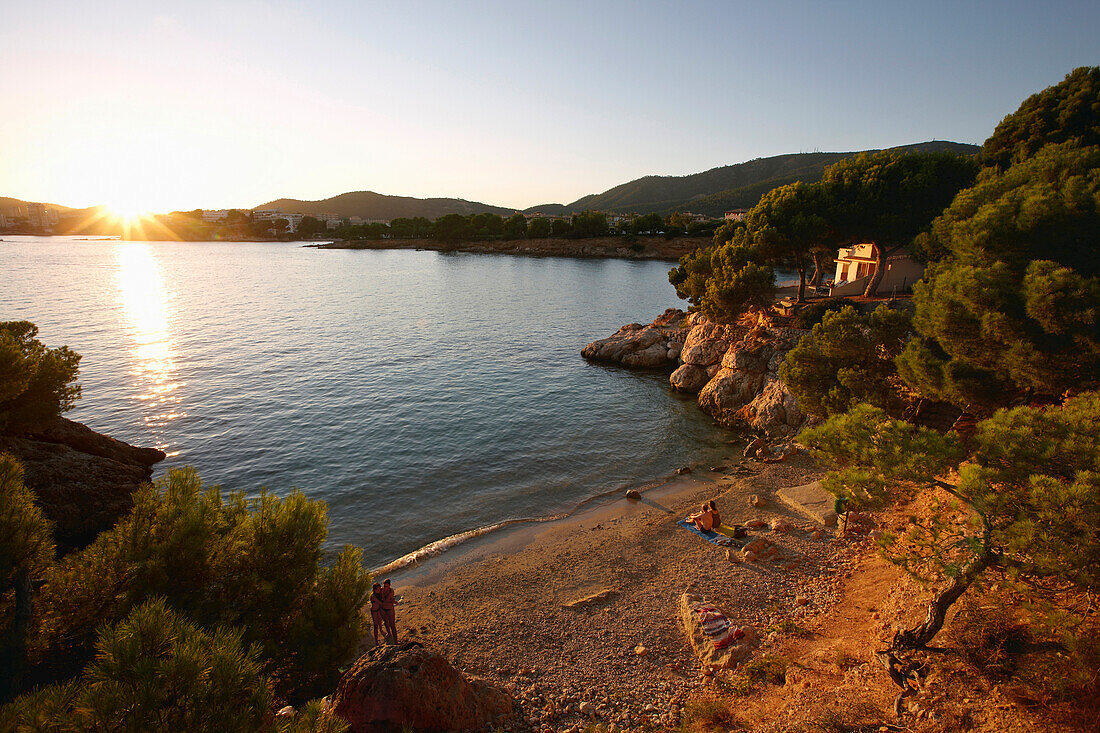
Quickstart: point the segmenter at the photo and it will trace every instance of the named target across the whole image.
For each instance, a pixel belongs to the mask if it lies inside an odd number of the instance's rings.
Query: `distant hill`
[[[527,214],[539,213],[550,216],[560,216],[571,212],[572,211],[562,204],[550,203],[552,204],[541,204],[524,209],[522,213]]]
[[[290,213],[314,214],[332,213],[342,217],[358,216],[367,219],[391,219],[401,217],[425,217],[431,219],[453,213],[465,215],[488,212],[505,216],[513,214],[515,210],[482,203],[450,198],[436,198],[422,199],[411,197],[383,195],[370,191],[347,192],[327,199],[315,201],[307,201],[292,199],[279,199],[259,205],[254,209],[277,209]]]
[[[31,202],[14,198],[0,196],[0,213],[8,213],[25,206],[29,203],[42,203],[45,207],[57,210],[62,213],[77,211],[82,211],[63,206],[46,202]]]
[[[699,173],[682,176],[648,176],[625,183],[598,194],[589,195],[561,207],[563,211],[573,212],[587,209],[624,213],[664,213],[677,210],[718,216],[730,208],[751,208],[763,194],[775,187],[800,180],[810,182],[820,180],[825,168],[843,159],[866,151],[848,152],[786,154],[715,168]],[[979,153],[980,146],[944,141],[930,141],[891,149],[918,152],[933,152],[948,151],[967,155]],[[553,205],[532,208],[548,213],[547,209]]]

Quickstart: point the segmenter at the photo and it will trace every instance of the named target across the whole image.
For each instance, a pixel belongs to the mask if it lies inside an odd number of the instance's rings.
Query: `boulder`
[[[706,667],[731,668],[748,659],[759,644],[759,636],[750,626],[741,626],[745,633],[742,638],[721,649],[715,649],[712,641],[704,635],[695,610],[699,605],[714,605],[709,603],[705,604],[699,596],[686,593],[681,595],[679,612],[682,627],[696,655]],[[720,609],[732,622],[734,618],[724,609]]]
[[[685,341],[685,346],[680,355],[681,361],[686,364],[693,364],[704,367],[720,363],[730,344],[726,340],[718,338],[708,338],[688,345]]]
[[[684,319],[684,312],[677,309],[669,309],[649,325],[627,324],[610,337],[595,341],[585,346],[581,353],[584,358],[594,361],[638,368],[663,368],[676,364],[688,330],[679,325]]]
[[[670,376],[669,380],[672,387],[677,390],[693,394],[697,393],[710,381],[705,368],[692,364],[683,364],[674,371]]]
[[[348,723],[353,733],[412,730],[430,731],[471,731],[499,725],[511,719],[517,710],[514,700],[507,692],[478,679],[465,677],[439,654],[428,650],[415,641],[396,646],[391,645],[376,647],[360,658],[342,677],[333,698],[333,712]]]
[[[796,400],[779,378],[778,371],[786,352],[797,342],[798,333],[779,335],[755,332],[729,348],[722,359],[720,369],[699,392],[699,407],[724,426],[732,428],[748,426],[769,436],[785,436],[793,434],[807,424],[808,419],[800,410]]]
[[[132,493],[152,476],[152,465],[165,458],[164,452],[150,448],[138,448],[96,432],[84,425],[62,418],[48,429],[18,437],[0,435],[0,451],[12,454],[24,467],[24,482],[36,495],[43,512],[54,524],[54,539],[61,552],[83,547],[91,543],[99,533],[114,526],[120,517],[132,509]]]
[[[628,352],[624,352],[619,362],[622,366],[640,368],[657,368],[671,364],[668,355],[668,349],[662,337],[660,340],[645,348]]]

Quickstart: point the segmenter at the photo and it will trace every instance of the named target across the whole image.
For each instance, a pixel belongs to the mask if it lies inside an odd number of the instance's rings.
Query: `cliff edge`
[[[0,451],[12,454],[24,466],[24,483],[38,496],[38,502],[46,516],[54,523],[55,540],[61,552],[85,546],[132,508],[132,493],[152,476],[152,466],[166,458],[165,452],[152,448],[140,448],[99,433],[80,423],[60,417],[57,422],[45,429],[19,436],[0,435]]]

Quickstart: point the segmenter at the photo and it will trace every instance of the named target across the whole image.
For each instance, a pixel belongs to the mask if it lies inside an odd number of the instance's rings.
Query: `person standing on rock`
[[[370,598],[370,609],[374,640],[376,645],[382,644],[381,637],[385,637],[383,611],[382,585],[378,583],[373,583],[372,592]]]
[[[396,598],[389,579],[386,579],[383,584],[381,595],[382,617],[386,627],[387,633],[392,639],[392,643],[397,644],[397,634],[395,612]]]

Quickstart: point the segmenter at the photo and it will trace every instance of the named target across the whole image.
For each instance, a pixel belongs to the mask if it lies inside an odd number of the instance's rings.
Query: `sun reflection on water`
[[[162,428],[169,422],[184,415],[179,409],[180,397],[176,392],[181,383],[177,382],[173,348],[169,326],[169,305],[171,297],[165,286],[152,245],[141,242],[120,242],[116,248],[117,280],[119,301],[127,332],[133,341],[131,372],[137,392],[136,398],[145,404],[144,422],[151,430],[161,449],[166,449]]]

